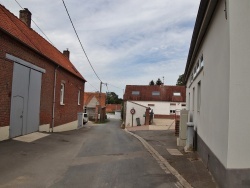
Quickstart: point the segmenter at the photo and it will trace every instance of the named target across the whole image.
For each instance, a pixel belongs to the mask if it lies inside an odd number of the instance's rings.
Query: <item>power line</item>
[[[36,23],[35,21],[31,19],[32,21],[43,34],[52,45],[53,45],[53,44],[49,38],[48,37]],[[19,6],[21,9],[25,9],[21,6],[21,4],[16,0],[15,1]],[[97,91],[98,91],[98,89],[88,82],[87,83],[91,86]],[[85,54],[86,56],[86,53]]]
[[[98,91],[98,89],[88,82],[86,82],[96,90],[94,91]]]
[[[110,84],[108,82],[107,84],[111,86],[119,89],[123,90],[125,90],[121,88]]]
[[[54,45],[48,37],[36,23],[33,19],[31,19],[32,21],[37,27],[46,38],[50,43],[54,46]],[[14,1],[20,6],[20,8],[24,9],[17,0]]]
[[[102,81],[97,74],[92,65],[87,55],[85,50],[84,49],[80,39],[74,25],[69,13],[65,3],[64,0],[62,0],[63,3],[66,11],[70,20],[71,23],[76,35],[78,40],[85,55],[87,59],[87,60],[96,76],[99,80],[99,81],[103,82]]]

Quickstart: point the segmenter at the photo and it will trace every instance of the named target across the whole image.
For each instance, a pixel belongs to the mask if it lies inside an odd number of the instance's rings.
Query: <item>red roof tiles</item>
[[[99,92],[85,92],[84,95],[84,105],[87,106],[94,96],[96,98],[99,103]],[[106,101],[106,93],[101,93],[101,107],[105,107]]]
[[[125,90],[124,99],[125,100],[145,101],[159,101],[178,102],[186,102],[186,90],[185,86],[165,86],[161,85],[161,86],[156,85],[152,86],[146,85],[127,85]],[[180,96],[173,95],[175,94],[173,93],[178,93]],[[154,95],[152,94],[153,92],[154,94]]]
[[[32,29],[28,27],[19,19],[2,5],[0,5],[0,30],[2,30],[26,45],[39,53],[50,59],[51,61],[67,70],[78,77],[86,81],[69,60],[57,49]]]

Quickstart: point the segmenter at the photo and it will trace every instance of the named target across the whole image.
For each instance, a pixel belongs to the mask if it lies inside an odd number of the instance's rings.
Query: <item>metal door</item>
[[[21,135],[23,135],[37,131],[39,127],[40,102],[41,84],[41,79],[42,73],[16,63],[14,65],[12,88],[11,113],[10,122],[10,138],[15,137]]]
[[[27,117],[27,107],[28,95],[29,79],[29,75],[30,69],[16,63],[14,65],[13,77],[12,86],[11,111],[10,118],[10,138],[15,137],[23,134],[23,130],[26,123]]]
[[[28,108],[27,119],[27,123],[26,130],[24,131],[26,134],[38,131],[39,127],[39,123],[40,107],[40,101],[41,85],[41,81],[42,73],[31,69],[30,72],[29,89]]]

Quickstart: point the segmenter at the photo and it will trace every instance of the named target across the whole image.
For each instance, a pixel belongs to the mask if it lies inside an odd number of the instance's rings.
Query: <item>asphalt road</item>
[[[0,143],[0,187],[26,187],[42,187],[99,188],[164,188],[178,187],[177,180],[172,174],[167,174],[162,170],[157,162],[137,139],[120,128],[121,121],[112,119],[109,123],[97,125],[87,125],[81,129],[73,131],[61,133],[54,133],[46,137],[30,143],[11,140]]]

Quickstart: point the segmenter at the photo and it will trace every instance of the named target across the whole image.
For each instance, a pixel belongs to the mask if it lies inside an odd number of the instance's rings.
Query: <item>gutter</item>
[[[56,94],[55,96],[56,92],[56,83],[57,73],[57,69],[61,66],[58,65],[55,69],[54,77],[54,81],[53,96],[53,100],[52,115],[52,123],[51,132],[53,132],[54,125],[55,119],[55,104]]]

